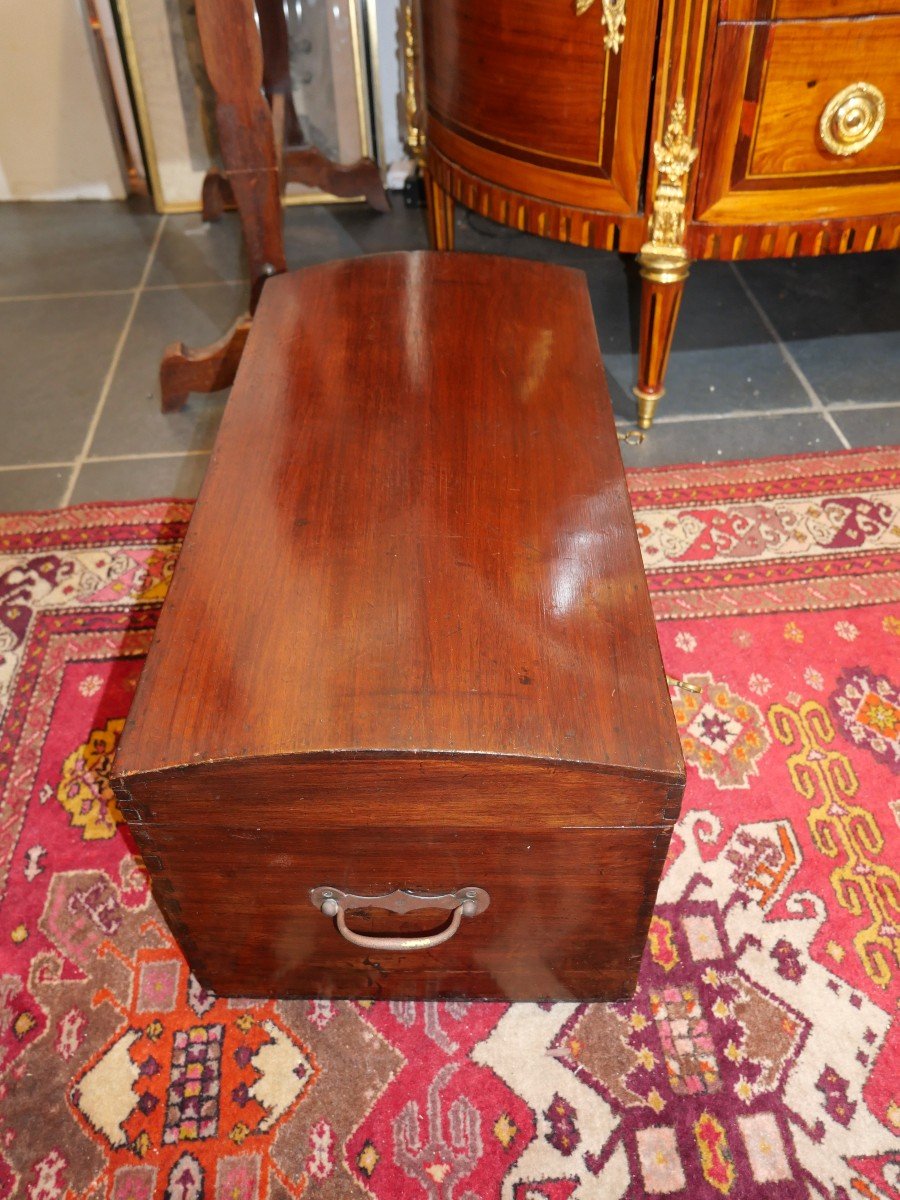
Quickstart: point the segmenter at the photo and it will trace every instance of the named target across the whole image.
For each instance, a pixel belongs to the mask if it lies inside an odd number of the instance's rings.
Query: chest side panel
[[[599,999],[619,999],[632,991],[672,825],[611,831],[532,828],[525,815],[521,824],[490,829],[428,829],[386,825],[341,830],[306,827],[289,832],[159,828],[137,832],[153,878],[155,895],[202,983],[222,995],[305,995],[382,998]],[[490,895],[488,909],[462,922],[454,938],[433,949],[400,952],[356,947],[342,937],[333,921],[312,905],[310,891],[323,886],[374,898],[401,888],[432,895],[475,886]],[[427,909],[402,917],[361,905],[346,916],[351,930],[368,935],[428,934],[447,925],[447,912]]]
[[[198,976],[218,993],[434,998],[460,996],[523,1000],[619,998],[633,988],[657,886],[684,784],[594,769],[517,762],[406,759],[317,760],[200,765],[129,778],[119,789],[120,804],[151,876],[156,897]],[[365,897],[383,897],[399,890],[432,896],[479,888],[489,896],[488,908],[462,923],[453,940],[429,950],[402,953],[353,947],[313,902],[315,890],[327,888]],[[428,908],[403,915],[355,902],[348,915],[350,930],[370,936],[420,936],[446,927],[448,912]]]

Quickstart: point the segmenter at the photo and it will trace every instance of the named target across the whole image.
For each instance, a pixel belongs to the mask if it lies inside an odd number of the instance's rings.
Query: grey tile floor
[[[161,351],[173,339],[199,345],[217,338],[245,305],[247,287],[236,218],[206,228],[195,215],[164,217],[123,204],[0,205],[0,512],[53,506],[81,501],[195,495],[203,477],[227,395],[194,396],[181,414],[160,414],[156,377]],[[900,253],[826,259],[740,264],[696,264],[688,282],[663,401],[655,425],[642,446],[621,448],[627,466],[724,460],[900,442]],[[461,212],[456,215],[459,250],[523,256],[579,267],[588,277],[617,420],[623,430],[632,426],[638,290],[633,265],[619,257],[531,238]],[[396,197],[392,214],[383,217],[358,206],[291,208],[286,211],[286,250],[290,267],[385,250],[426,247],[424,213],[405,210]]]

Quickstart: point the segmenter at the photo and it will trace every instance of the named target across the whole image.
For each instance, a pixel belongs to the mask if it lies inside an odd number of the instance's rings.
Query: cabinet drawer
[[[721,0],[718,12],[719,19],[723,21],[765,21],[885,15],[900,13],[900,0]]]
[[[886,213],[897,208],[897,183],[900,178],[900,15],[871,18],[720,26],[717,33],[710,104],[699,173],[696,219],[702,221],[782,221]]]

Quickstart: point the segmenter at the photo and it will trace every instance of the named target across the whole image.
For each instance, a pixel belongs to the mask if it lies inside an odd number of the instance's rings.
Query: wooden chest
[[[584,278],[572,270],[477,255],[390,254],[311,268],[267,284],[120,748],[116,771],[121,806],[153,878],[154,894],[201,982],[221,994],[393,998],[612,999],[632,991],[666,849],[684,786],[684,773]]]

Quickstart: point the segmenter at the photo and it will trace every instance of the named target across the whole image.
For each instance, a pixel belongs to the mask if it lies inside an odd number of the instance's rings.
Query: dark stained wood
[[[351,164],[339,164],[333,162],[314,146],[286,146],[283,155],[283,172],[286,183],[297,183],[316,188],[335,196],[346,198],[363,196],[369,205],[378,212],[390,212],[390,206],[377,165],[372,159],[364,157]]]
[[[377,751],[299,751],[275,757],[241,755],[240,818],[251,830],[264,825],[288,831],[295,818],[297,801],[312,793],[322,801],[315,818],[318,825],[338,828],[366,823],[369,804],[381,793],[387,800],[411,789],[418,801],[402,813],[407,828],[439,824],[444,828],[491,828],[496,822],[496,808],[512,811],[518,804],[533,826],[561,829],[595,824],[602,809],[603,822],[615,826],[655,824],[679,770],[648,772],[642,767],[594,763],[488,751],[475,772],[467,752],[437,747],[414,752],[386,749]],[[181,812],[185,779],[183,764],[132,771],[124,812],[129,820],[143,824],[192,823],[207,828],[228,828],[235,823],[235,808],[220,801],[233,786],[232,758],[191,762],[189,806]],[[118,770],[129,773],[129,743],[136,735],[130,734],[118,758]],[[485,785],[489,781],[490,805],[484,805]],[[677,817],[677,806],[664,819]]]
[[[548,3],[544,0],[423,0],[421,5],[428,143],[465,170],[510,190],[556,202],[619,213],[637,212],[657,15],[656,0],[644,0],[628,9],[626,38],[619,54],[605,50],[601,3],[577,17],[573,0]]]
[[[685,779],[583,275],[560,268],[487,256],[418,254],[378,256],[308,269],[267,284],[116,762],[121,801],[157,882],[157,895],[206,982],[221,991],[380,996],[611,997],[632,987],[662,860]],[[493,904],[439,949],[415,954],[369,954],[351,947],[307,898],[321,884],[361,893],[488,887]]]
[[[401,821],[323,830],[312,824],[274,831],[265,825],[251,835],[239,828],[216,832],[214,840],[205,830],[164,827],[147,831],[149,849],[162,863],[166,885],[157,896],[175,930],[190,945],[189,960],[201,982],[226,995],[309,995],[368,998],[560,1000],[623,999],[632,993],[671,826],[559,831],[521,824],[490,830],[426,828],[410,829]],[[356,949],[340,937],[332,924],[307,899],[308,888],[323,883],[378,895],[395,881],[400,886],[452,891],[461,884],[481,884],[492,899],[487,912],[463,921],[455,938],[436,949],[403,953]],[[446,912],[386,916],[370,909],[353,914],[349,926],[365,933],[429,933],[447,924]]]
[[[252,338],[218,441],[122,754],[129,771],[242,755],[326,751],[505,752],[562,761],[646,766],[677,773],[679,758],[663,676],[655,674],[656,638],[606,395],[586,287],[581,274],[500,258],[409,254],[335,263],[271,281],[264,292],[263,334]],[[246,629],[257,610],[234,601],[261,590],[270,599],[265,619]],[[632,622],[623,639],[619,617],[627,611]]]
[[[331,195],[346,198],[362,196],[373,209],[380,212],[390,212],[390,202],[386,194],[377,165],[370,158],[363,158],[350,165],[337,164],[328,159],[314,146],[283,148],[280,157],[281,176],[283,183],[296,183],[315,188]],[[225,210],[237,207],[228,178],[221,172],[212,169],[205,175],[202,190],[202,220],[213,223],[219,220]]]
[[[209,170],[204,177],[201,195],[201,215],[204,222],[215,223],[220,219],[226,209],[232,209],[236,207],[233,193],[227,177],[223,172],[216,170]]]
[[[238,209],[248,258],[252,292],[258,291],[259,284],[272,274],[286,270],[283,241],[278,168],[271,112],[262,90],[263,66],[261,43],[256,29],[253,0],[197,0],[196,11],[199,35],[207,72],[216,96],[216,118],[225,171]]]
[[[184,407],[191,392],[213,392],[230,386],[234,380],[252,322],[251,314],[245,314],[237,320],[228,332],[216,342],[201,349],[191,349],[181,342],[172,343],[165,351],[160,368],[161,407],[164,412],[176,411]]]
[[[255,22],[253,0],[196,0],[196,12],[203,57],[216,100],[216,118],[225,172],[211,172],[203,182],[203,216],[216,220],[226,205],[234,204],[238,209],[250,273],[250,315],[254,310],[264,283],[274,275],[286,271],[282,223],[279,172],[271,110],[262,91],[263,69],[261,45]],[[191,391],[216,391],[231,384],[247,337],[248,319],[242,318],[219,341],[202,348],[188,348],[179,341],[167,347],[160,367],[161,405],[164,412],[183,408]]]

